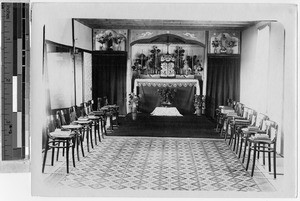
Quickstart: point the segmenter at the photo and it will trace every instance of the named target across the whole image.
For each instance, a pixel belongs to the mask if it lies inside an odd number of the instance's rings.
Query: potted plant
[[[129,108],[131,112],[132,116],[132,119],[135,120],[136,120],[137,116],[137,111],[140,98],[141,97],[134,94],[135,93],[130,93],[129,96]]]
[[[195,95],[194,106],[196,111],[195,112],[197,116],[201,116],[202,110],[203,100],[203,96],[197,95]]]

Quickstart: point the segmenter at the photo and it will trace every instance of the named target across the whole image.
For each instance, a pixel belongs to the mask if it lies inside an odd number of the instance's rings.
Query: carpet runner
[[[216,138],[221,139],[220,134],[214,131],[215,124],[204,116],[189,115],[185,115],[181,117],[159,116],[152,116],[149,114],[139,113],[136,120],[132,120],[131,114],[129,114],[125,117],[121,118],[120,119],[119,127],[111,132],[106,133],[109,136],[138,136],[159,137],[163,137],[200,138]]]
[[[65,187],[83,189],[135,190],[172,191],[252,191],[257,192],[262,191],[234,154],[223,140],[207,140],[195,138],[191,139],[175,138],[124,137],[107,137],[102,143],[90,152],[80,162],[76,162],[76,168],[71,168],[69,174],[65,174],[54,186],[58,188]],[[55,178],[56,174],[62,174],[65,170],[65,166],[62,167],[50,175],[47,181],[51,181],[51,178]]]

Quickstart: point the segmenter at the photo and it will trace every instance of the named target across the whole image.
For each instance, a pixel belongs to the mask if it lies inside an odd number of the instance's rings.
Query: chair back
[[[246,119],[247,117],[248,119],[248,113],[250,112],[250,108],[244,107],[243,106],[243,110],[242,117]]]
[[[78,119],[77,116],[76,111],[76,107],[74,106],[69,108],[69,113],[70,123],[76,121]]]
[[[78,108],[80,112],[80,115],[78,115],[82,117],[86,116],[85,107],[84,108],[84,103],[81,103],[79,108]]]
[[[243,115],[243,111],[244,107],[242,103],[238,102],[237,103],[235,109],[236,112],[238,116],[242,116]]]
[[[49,115],[47,118],[48,130],[49,132],[53,132],[56,128],[54,115]]]
[[[60,112],[58,111],[57,110],[54,120],[55,124],[55,128],[61,128],[62,125],[60,116]]]
[[[258,114],[256,118],[255,126],[263,130],[262,128],[263,124],[263,121],[268,119],[268,118],[265,114],[259,113]]]
[[[257,112],[253,110],[251,111],[253,111],[251,117],[251,126],[255,126],[257,116]]]
[[[65,114],[63,110],[59,110],[57,113],[58,113],[60,119],[61,125],[66,125],[67,123],[65,118]]]
[[[270,127],[269,131],[269,135],[272,142],[276,144],[277,138],[278,128],[278,124],[274,122]]]
[[[98,97],[97,100],[97,111],[100,111],[101,107],[102,107],[101,102],[102,102],[102,98]]]

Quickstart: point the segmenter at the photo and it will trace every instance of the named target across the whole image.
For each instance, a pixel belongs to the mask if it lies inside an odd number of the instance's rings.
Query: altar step
[[[174,117],[152,116],[149,115],[151,114],[139,113],[136,120],[132,120],[131,114],[129,114],[125,117],[121,117],[119,127],[106,135],[113,136],[136,136],[159,137],[172,137],[195,138],[221,138],[218,133],[214,131],[215,124],[211,121],[205,116],[199,116],[191,115],[180,117]]]

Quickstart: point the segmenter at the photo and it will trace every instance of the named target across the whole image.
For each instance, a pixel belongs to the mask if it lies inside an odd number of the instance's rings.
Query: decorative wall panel
[[[240,54],[240,32],[238,31],[229,31],[223,30],[225,31],[210,31],[209,34],[209,41],[208,48],[209,46],[208,53],[217,54]]]
[[[93,32],[93,50],[107,50],[107,43],[104,43],[104,41],[108,39],[109,37],[113,37],[114,38],[114,42],[111,44],[113,50],[121,51],[125,51],[125,47],[127,36],[127,29],[115,29],[111,30],[105,29],[94,29]],[[120,40],[118,45],[116,41],[116,40],[120,39],[124,39],[121,42]],[[102,38],[105,36],[110,36],[108,37]],[[103,42],[101,42],[101,38],[102,40]]]
[[[131,43],[137,40],[151,38],[158,35],[167,34],[172,34],[177,35],[185,39],[190,40],[194,40],[202,43],[205,44],[205,31],[197,31],[187,30],[189,31],[183,30],[131,30],[130,40],[130,44]]]

